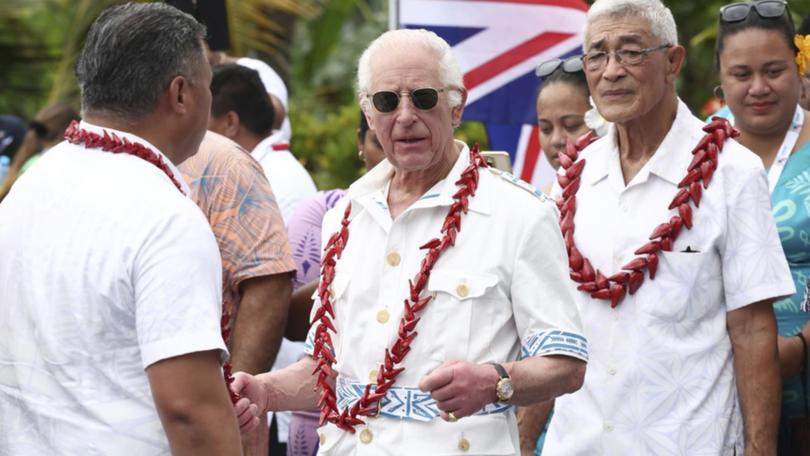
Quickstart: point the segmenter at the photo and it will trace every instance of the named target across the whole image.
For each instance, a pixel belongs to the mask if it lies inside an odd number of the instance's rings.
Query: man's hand
[[[261,415],[267,413],[268,394],[266,389],[260,379],[252,375],[242,372],[238,372],[234,374],[234,380],[231,385],[231,391],[242,396],[234,406],[241,434],[248,433],[254,430],[259,424]]]
[[[425,392],[430,392],[433,399],[437,401],[437,405],[440,411],[440,415],[444,420],[449,420],[449,413],[453,413],[456,418],[460,418],[472,415],[489,403],[495,402],[497,398],[495,387],[499,378],[494,366],[475,364],[459,360],[451,360],[446,362],[429,374],[422,378],[418,387]]]

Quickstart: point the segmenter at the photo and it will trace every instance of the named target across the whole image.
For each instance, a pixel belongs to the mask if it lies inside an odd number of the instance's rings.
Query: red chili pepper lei
[[[562,190],[556,204],[560,210],[560,224],[569,257],[570,278],[578,284],[578,290],[588,293],[594,299],[609,300],[612,307],[616,307],[627,293],[634,294],[641,286],[644,280],[644,270],[648,270],[650,281],[655,278],[660,251],[671,251],[682,227],[690,231],[693,226],[693,208],[689,205],[699,206],[702,195],[701,182],[704,189],[708,186],[717,165],[718,155],[722,150],[726,140],[740,135],[726,119],[716,117],[702,129],[707,133],[692,152],[693,156],[686,175],[678,185],[679,189],[669,205],[669,210],[678,210],[678,215],[672,216],[670,220],[655,227],[648,242],[635,251],[636,257],[622,267],[623,271],[606,277],[600,270],[594,271],[588,258],[584,256],[574,243],[574,215],[576,211],[576,194],[580,184],[580,177],[585,165],[585,159],[577,159],[580,151],[598,138],[592,133],[587,134],[573,144],[569,143],[560,157],[561,165],[564,171],[557,178]]]
[[[416,328],[420,314],[431,300],[431,296],[421,297],[433,266],[444,251],[455,243],[456,237],[461,228],[461,216],[467,213],[469,197],[474,196],[479,180],[478,168],[487,167],[486,160],[480,155],[477,144],[470,152],[470,164],[461,174],[461,178],[454,183],[460,188],[452,197],[456,200],[450,207],[441,227],[442,236],[428,241],[420,249],[427,250],[420,269],[409,283],[409,297],[405,300],[403,314],[398,327],[398,337],[390,349],[386,349],[383,362],[378,368],[377,387],[373,392],[368,384],[356,403],[342,411],[338,411],[335,391],[329,386],[328,379],[334,375],[332,365],[335,361],[332,351],[332,341],[330,333],[337,333],[333,324],[334,315],[331,288],[337,258],[341,256],[349,237],[351,202],[347,205],[341,224],[342,230],[331,237],[325,248],[322,263],[320,292],[321,308],[330,311],[316,311],[314,322],[316,326],[313,355],[318,364],[313,374],[318,374],[316,388],[322,389],[319,404],[321,408],[320,425],[329,422],[350,433],[355,433],[355,426],[364,423],[360,416],[373,416],[378,413],[380,401],[395,382],[399,374],[404,371],[404,367],[398,367],[410,350],[413,341],[417,335]]]

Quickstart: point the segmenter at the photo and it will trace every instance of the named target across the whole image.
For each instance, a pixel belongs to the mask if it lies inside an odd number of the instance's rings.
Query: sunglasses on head
[[[583,63],[580,56],[574,56],[564,60],[558,58],[543,62],[536,68],[535,75],[541,78],[545,78],[555,72],[558,68],[562,67],[562,70],[567,73],[583,72]]]
[[[436,89],[428,87],[399,92],[387,90],[375,92],[371,97],[372,103],[377,110],[382,113],[389,113],[395,111],[399,104],[401,96],[404,95],[409,97],[413,106],[421,110],[429,110],[435,107],[438,103],[439,93],[446,91],[447,88]]]
[[[782,0],[765,0],[751,3],[746,2],[736,3],[724,6],[720,9],[720,18],[721,22],[729,23],[738,22],[745,20],[753,9],[761,18],[765,19],[780,18],[786,13],[787,7],[787,3]]]

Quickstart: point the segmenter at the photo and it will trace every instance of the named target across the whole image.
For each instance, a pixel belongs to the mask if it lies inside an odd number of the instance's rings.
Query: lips
[[[631,91],[627,90],[617,89],[613,89],[615,90],[609,90],[602,92],[603,97],[617,97],[626,96],[631,94]]]
[[[772,107],[776,105],[776,102],[757,102],[753,103],[749,103],[748,106],[750,108],[754,111],[760,113],[769,111]]]

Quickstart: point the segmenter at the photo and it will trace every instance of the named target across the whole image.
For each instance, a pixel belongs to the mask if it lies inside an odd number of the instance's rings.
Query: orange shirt
[[[241,147],[225,137],[209,131],[205,136],[197,154],[183,162],[179,168],[191,190],[190,197],[202,210],[208,220],[217,241],[222,259],[223,295],[223,309],[234,314],[240,301],[239,285],[243,280],[256,277],[295,271],[296,265],[291,255],[283,220],[270,186],[260,165]]]

